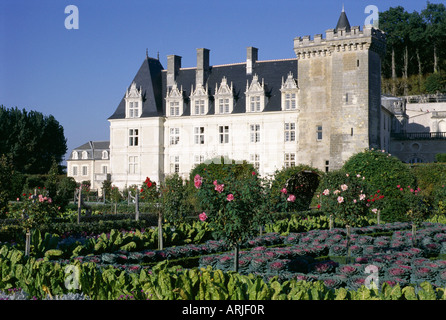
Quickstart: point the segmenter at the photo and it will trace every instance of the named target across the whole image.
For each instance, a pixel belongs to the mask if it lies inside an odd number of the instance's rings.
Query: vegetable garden
[[[78,223],[76,206],[68,206],[62,213],[46,194],[22,195],[21,200],[10,203],[8,214],[0,222],[0,299],[179,300],[433,300],[446,299],[446,218],[443,211],[444,187],[440,182],[425,179],[412,168],[402,168],[393,157],[380,151],[368,150],[351,159],[342,170],[323,174],[313,168],[302,166],[283,169],[271,179],[261,178],[250,165],[224,165],[202,164],[193,170],[187,182],[175,175],[159,186],[147,179],[136,190],[141,200],[141,208],[150,208],[150,212],[143,212],[135,219],[135,206],[128,202],[126,212],[106,211],[107,204],[93,204],[91,215],[82,214]],[[374,161],[380,166],[383,177],[372,176]]]

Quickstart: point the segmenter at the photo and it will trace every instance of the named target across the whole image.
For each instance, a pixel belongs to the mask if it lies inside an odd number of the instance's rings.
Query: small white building
[[[101,195],[102,185],[103,181],[110,179],[110,141],[90,141],[76,148],[72,151],[68,160],[67,161],[67,176],[70,176],[74,178],[76,182],[81,183],[84,181],[90,181],[91,185],[91,190],[97,190]]]

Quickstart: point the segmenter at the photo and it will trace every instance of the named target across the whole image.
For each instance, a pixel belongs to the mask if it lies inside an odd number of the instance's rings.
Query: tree
[[[409,38],[412,44],[412,46],[415,50],[416,57],[418,70],[418,88],[421,92],[422,82],[423,70],[422,66],[421,53],[423,47],[420,45],[424,40],[426,36],[426,25],[424,21],[422,15],[415,11],[409,16],[409,23],[408,27],[410,31],[409,34]]]
[[[261,182],[255,171],[248,173],[236,175],[236,171],[241,173],[242,169],[240,164],[222,166],[222,174],[218,176],[211,173],[210,171],[204,170],[202,175],[196,174],[193,179],[195,188],[198,190],[197,195],[200,204],[204,211],[200,216],[200,220],[209,222],[209,226],[213,231],[214,238],[225,240],[227,244],[234,247],[235,252],[234,269],[238,272],[238,264],[239,248],[240,244],[257,234],[258,230],[267,220],[268,213],[264,207],[265,197]]]
[[[22,173],[31,174],[44,174],[48,172],[52,164],[53,159],[60,164],[67,150],[66,141],[63,128],[53,116],[45,116],[41,113],[36,111],[27,112],[25,109],[21,110],[14,108],[8,109],[4,106],[0,106],[0,135],[2,138],[0,141],[0,154],[6,154],[12,159],[13,165],[16,170]]]
[[[401,45],[403,41],[402,37],[402,29],[401,27],[406,18],[406,12],[402,6],[399,6],[395,8],[389,8],[389,10],[380,13],[379,19],[380,23],[380,29],[386,32],[387,36],[386,40],[387,44],[387,55],[385,60],[383,63],[384,65],[388,64],[389,56],[390,58],[391,79],[395,82],[397,78],[397,65],[396,56],[401,56],[401,51],[402,47]],[[394,83],[391,94],[396,95],[396,88]]]
[[[421,13],[425,21],[426,25],[426,43],[431,44],[434,62],[433,67],[433,72],[435,73],[439,71],[439,58],[440,54],[439,49],[443,47],[445,43],[446,39],[446,8],[444,4],[435,4],[428,1],[427,6]]]

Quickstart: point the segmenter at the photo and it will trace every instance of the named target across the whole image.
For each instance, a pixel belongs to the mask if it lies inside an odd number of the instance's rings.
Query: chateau
[[[79,161],[72,157],[83,150],[76,148],[68,161],[68,175],[73,176],[79,181],[97,178],[96,187],[107,177],[119,188],[135,184],[139,185],[148,177],[157,182],[162,181],[166,175],[176,173],[186,178],[195,165],[220,156],[240,161],[245,160],[257,167],[261,175],[271,175],[278,169],[299,164],[307,164],[325,171],[340,168],[349,157],[368,148],[388,149],[390,144],[390,122],[396,117],[381,104],[381,60],[385,52],[385,34],[371,26],[351,27],[343,10],[336,27],[313,37],[307,36],[294,38],[295,59],[259,60],[259,49],[252,47],[247,48],[246,61],[224,65],[210,65],[210,49],[200,48],[196,51],[197,67],[182,68],[180,55],[167,56],[167,70],[163,67],[158,59],[146,57],[113,114],[108,119],[110,126],[109,149],[104,150],[109,156],[108,165],[94,176],[89,176],[87,167],[85,176],[80,176]]]

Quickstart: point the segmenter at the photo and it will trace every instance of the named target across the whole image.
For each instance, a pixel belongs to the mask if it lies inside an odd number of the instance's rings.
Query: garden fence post
[[[163,250],[163,238],[162,221],[162,216],[160,211],[159,210],[158,219],[158,244],[159,250]]]
[[[417,246],[416,245],[416,224],[414,223],[412,223],[412,237],[413,247]]]
[[[239,266],[239,245],[237,242],[234,246],[234,271],[237,272],[238,272]]]
[[[30,254],[30,231],[31,230],[27,229],[26,234],[25,251],[25,256],[29,256]]]
[[[377,224],[380,225],[380,210],[378,210],[377,213]]]
[[[329,230],[332,230],[333,228],[333,215],[330,215],[329,218]]]
[[[77,198],[78,204],[78,210],[77,219],[77,223],[80,224],[81,208],[82,210],[81,204],[82,206],[82,184],[79,188],[78,195],[78,200]]]
[[[137,190],[135,197],[135,220],[138,221],[139,221],[139,216],[140,212],[139,211],[139,191]]]

